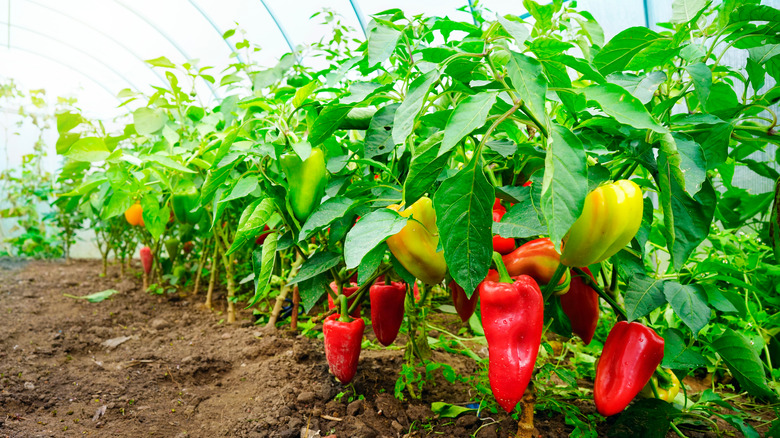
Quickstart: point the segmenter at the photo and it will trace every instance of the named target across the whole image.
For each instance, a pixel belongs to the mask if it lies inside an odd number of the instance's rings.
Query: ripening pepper
[[[200,193],[195,185],[190,181],[179,183],[172,197],[172,210],[176,218],[180,223],[195,224],[199,222],[203,215],[204,210],[199,204]]]
[[[340,298],[341,313],[331,315],[324,320],[323,329],[326,359],[331,371],[338,380],[345,384],[350,382],[355,376],[359,359],[364,328],[365,324],[362,318],[352,320],[347,313],[347,298]]]
[[[448,284],[450,291],[454,306],[461,320],[464,322],[468,321],[471,316],[475,311],[479,295],[478,290],[474,291],[470,299],[467,297],[464,289],[453,280]]]
[[[142,217],[143,209],[140,203],[141,202],[137,202],[127,209],[124,214],[127,221],[129,225],[134,226],[144,226],[143,215]]]
[[[378,279],[369,289],[371,308],[371,319],[373,330],[378,340],[382,345],[387,346],[393,343],[397,336],[404,317],[404,304],[407,286],[405,282],[393,282],[386,284],[382,281]]]
[[[164,244],[167,252],[170,259],[173,260],[177,258],[179,254],[180,243],[179,239],[174,237],[165,240]]]
[[[388,208],[398,211],[402,217],[412,217],[416,220],[409,220],[401,231],[387,239],[387,245],[392,253],[404,267],[408,271],[417,278],[427,284],[439,284],[444,278],[447,268],[443,252],[437,252],[439,239],[435,213],[432,202],[429,197],[423,197],[400,212],[400,205],[390,205]]]
[[[319,148],[313,148],[308,158],[304,161],[296,154],[288,154],[281,157],[280,163],[287,180],[289,201],[294,215],[299,221],[304,222],[312,212],[319,205],[324,194],[328,176],[324,153]]]
[[[352,297],[349,301],[350,307],[355,299],[356,298],[351,296],[359,290],[359,286],[355,285],[349,287],[347,283],[342,286],[342,293],[347,297]],[[360,316],[361,307],[359,304],[349,315],[355,318]],[[336,308],[333,298],[330,294],[327,294],[328,300],[328,308],[332,309]],[[334,294],[338,294],[338,287],[335,282],[331,282],[330,287]]]
[[[580,337],[586,346],[590,343],[593,337],[597,327],[599,316],[599,297],[596,291],[587,285],[581,277],[577,275],[573,275],[571,281],[569,291],[560,298],[561,305],[564,312],[570,320],[572,332]],[[588,268],[582,268],[591,278],[595,283],[595,279]]]
[[[148,276],[151,271],[152,267],[153,257],[151,250],[148,246],[145,246],[140,249],[139,254],[142,264],[144,271]]]
[[[651,379],[651,381],[647,383],[640,393],[643,397],[650,398],[655,398],[651,385],[655,384],[658,397],[656,398],[672,403],[679,392],[681,384],[674,372],[664,369],[658,369]]]
[[[556,270],[560,263],[560,256],[555,250],[553,243],[549,238],[540,238],[528,242],[522,245],[512,252],[502,257],[505,265],[510,276],[527,275],[531,276],[539,285],[543,286],[550,282]],[[559,282],[556,288],[556,294],[560,295],[565,293],[569,290],[571,278],[570,270],[566,270],[564,275]]]
[[[636,234],[641,224],[643,212],[643,202],[641,189],[634,182],[627,180],[620,180],[610,184],[602,185],[587,195],[582,213],[569,230],[563,241],[561,261],[564,265],[572,267],[583,267],[606,260],[628,244]]]
[[[266,226],[265,224],[263,231],[256,237],[255,244],[258,245],[262,245],[270,233],[270,229],[267,224]]]
[[[636,322],[619,321],[611,330],[604,345],[597,367],[594,388],[594,399],[598,412],[604,416],[614,415],[622,411],[637,395],[650,380],[663,358],[664,350],[664,340],[650,328]]]
[[[493,250],[502,254],[507,254],[512,252],[516,248],[516,244],[514,238],[505,238],[498,235],[493,235]],[[506,212],[505,208],[499,204],[496,208],[494,204],[493,215],[493,222],[500,222]],[[496,199],[496,203],[498,203],[498,199]]]
[[[488,372],[491,389],[499,405],[507,412],[512,411],[523,395],[531,378],[540,345],[544,322],[543,296],[536,281],[531,276],[521,275],[511,283],[496,282],[487,279],[481,283],[478,288],[481,301],[481,317],[489,352],[489,368]]]

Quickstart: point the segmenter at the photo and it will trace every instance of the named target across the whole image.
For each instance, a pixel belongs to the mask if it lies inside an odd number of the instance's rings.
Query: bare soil
[[[111,269],[107,277],[99,277],[100,263],[95,261],[23,263],[0,259],[0,309],[3,318],[0,333],[0,436],[21,437],[142,437],[325,437],[331,434],[340,437],[512,437],[518,425],[507,415],[482,416],[464,415],[456,419],[437,418],[429,408],[434,401],[453,403],[470,401],[468,386],[449,383],[438,373],[435,384],[427,388],[420,400],[401,402],[392,397],[395,381],[403,361],[403,349],[363,350],[353,392],[336,381],[328,372],[321,341],[283,330],[266,331],[252,324],[251,313],[243,310],[234,326],[220,323],[221,315],[200,309],[202,297],[156,296],[143,292],[137,275],[120,280],[118,269]],[[572,429],[561,415],[537,414],[535,436],[553,437],[568,436]],[[435,351],[435,360],[451,365],[459,374],[475,373],[475,362],[465,357]],[[98,304],[67,297],[62,294],[79,296],[113,288],[121,292]],[[592,402],[583,400],[581,410],[593,410]]]

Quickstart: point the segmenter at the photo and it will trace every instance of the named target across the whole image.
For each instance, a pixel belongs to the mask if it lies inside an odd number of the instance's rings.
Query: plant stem
[[[554,292],[556,287],[561,279],[567,271],[567,267],[561,263],[559,263],[551,279],[548,284],[544,288],[543,293],[544,301],[547,301]]]
[[[619,319],[628,320],[627,315],[624,309],[608,294],[588,275],[580,268],[573,268],[576,274],[581,277],[586,284],[597,292],[601,298],[608,302],[615,312],[619,315]]]

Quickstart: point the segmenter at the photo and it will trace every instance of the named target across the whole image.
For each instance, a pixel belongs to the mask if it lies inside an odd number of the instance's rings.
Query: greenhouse
[[[0,309],[0,437],[429,437],[780,437],[780,158],[777,153],[780,64],[780,2],[764,0],[404,1],[106,1],[0,0]]]

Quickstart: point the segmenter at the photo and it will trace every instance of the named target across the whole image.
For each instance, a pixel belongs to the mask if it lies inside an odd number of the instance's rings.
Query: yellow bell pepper
[[[387,244],[390,250],[407,271],[426,284],[439,284],[444,278],[447,268],[443,252],[437,252],[439,239],[435,213],[432,202],[428,197],[422,197],[412,205],[401,211],[401,206],[396,204],[388,206],[388,208],[398,211],[400,215],[410,219],[401,231],[387,239]]]
[[[662,379],[666,382],[659,383],[658,372],[652,377],[651,381],[647,383],[640,393],[644,398],[651,398],[655,397],[651,385],[653,384],[656,386],[657,398],[667,402],[672,403],[679,392],[681,384],[676,375],[672,372],[664,369],[663,372],[664,375]]]
[[[584,267],[606,260],[628,244],[636,234],[641,224],[643,209],[642,192],[638,185],[628,180],[620,180],[610,184],[602,185],[587,195],[582,213],[572,226],[564,238],[561,259],[564,265],[572,267]]]

